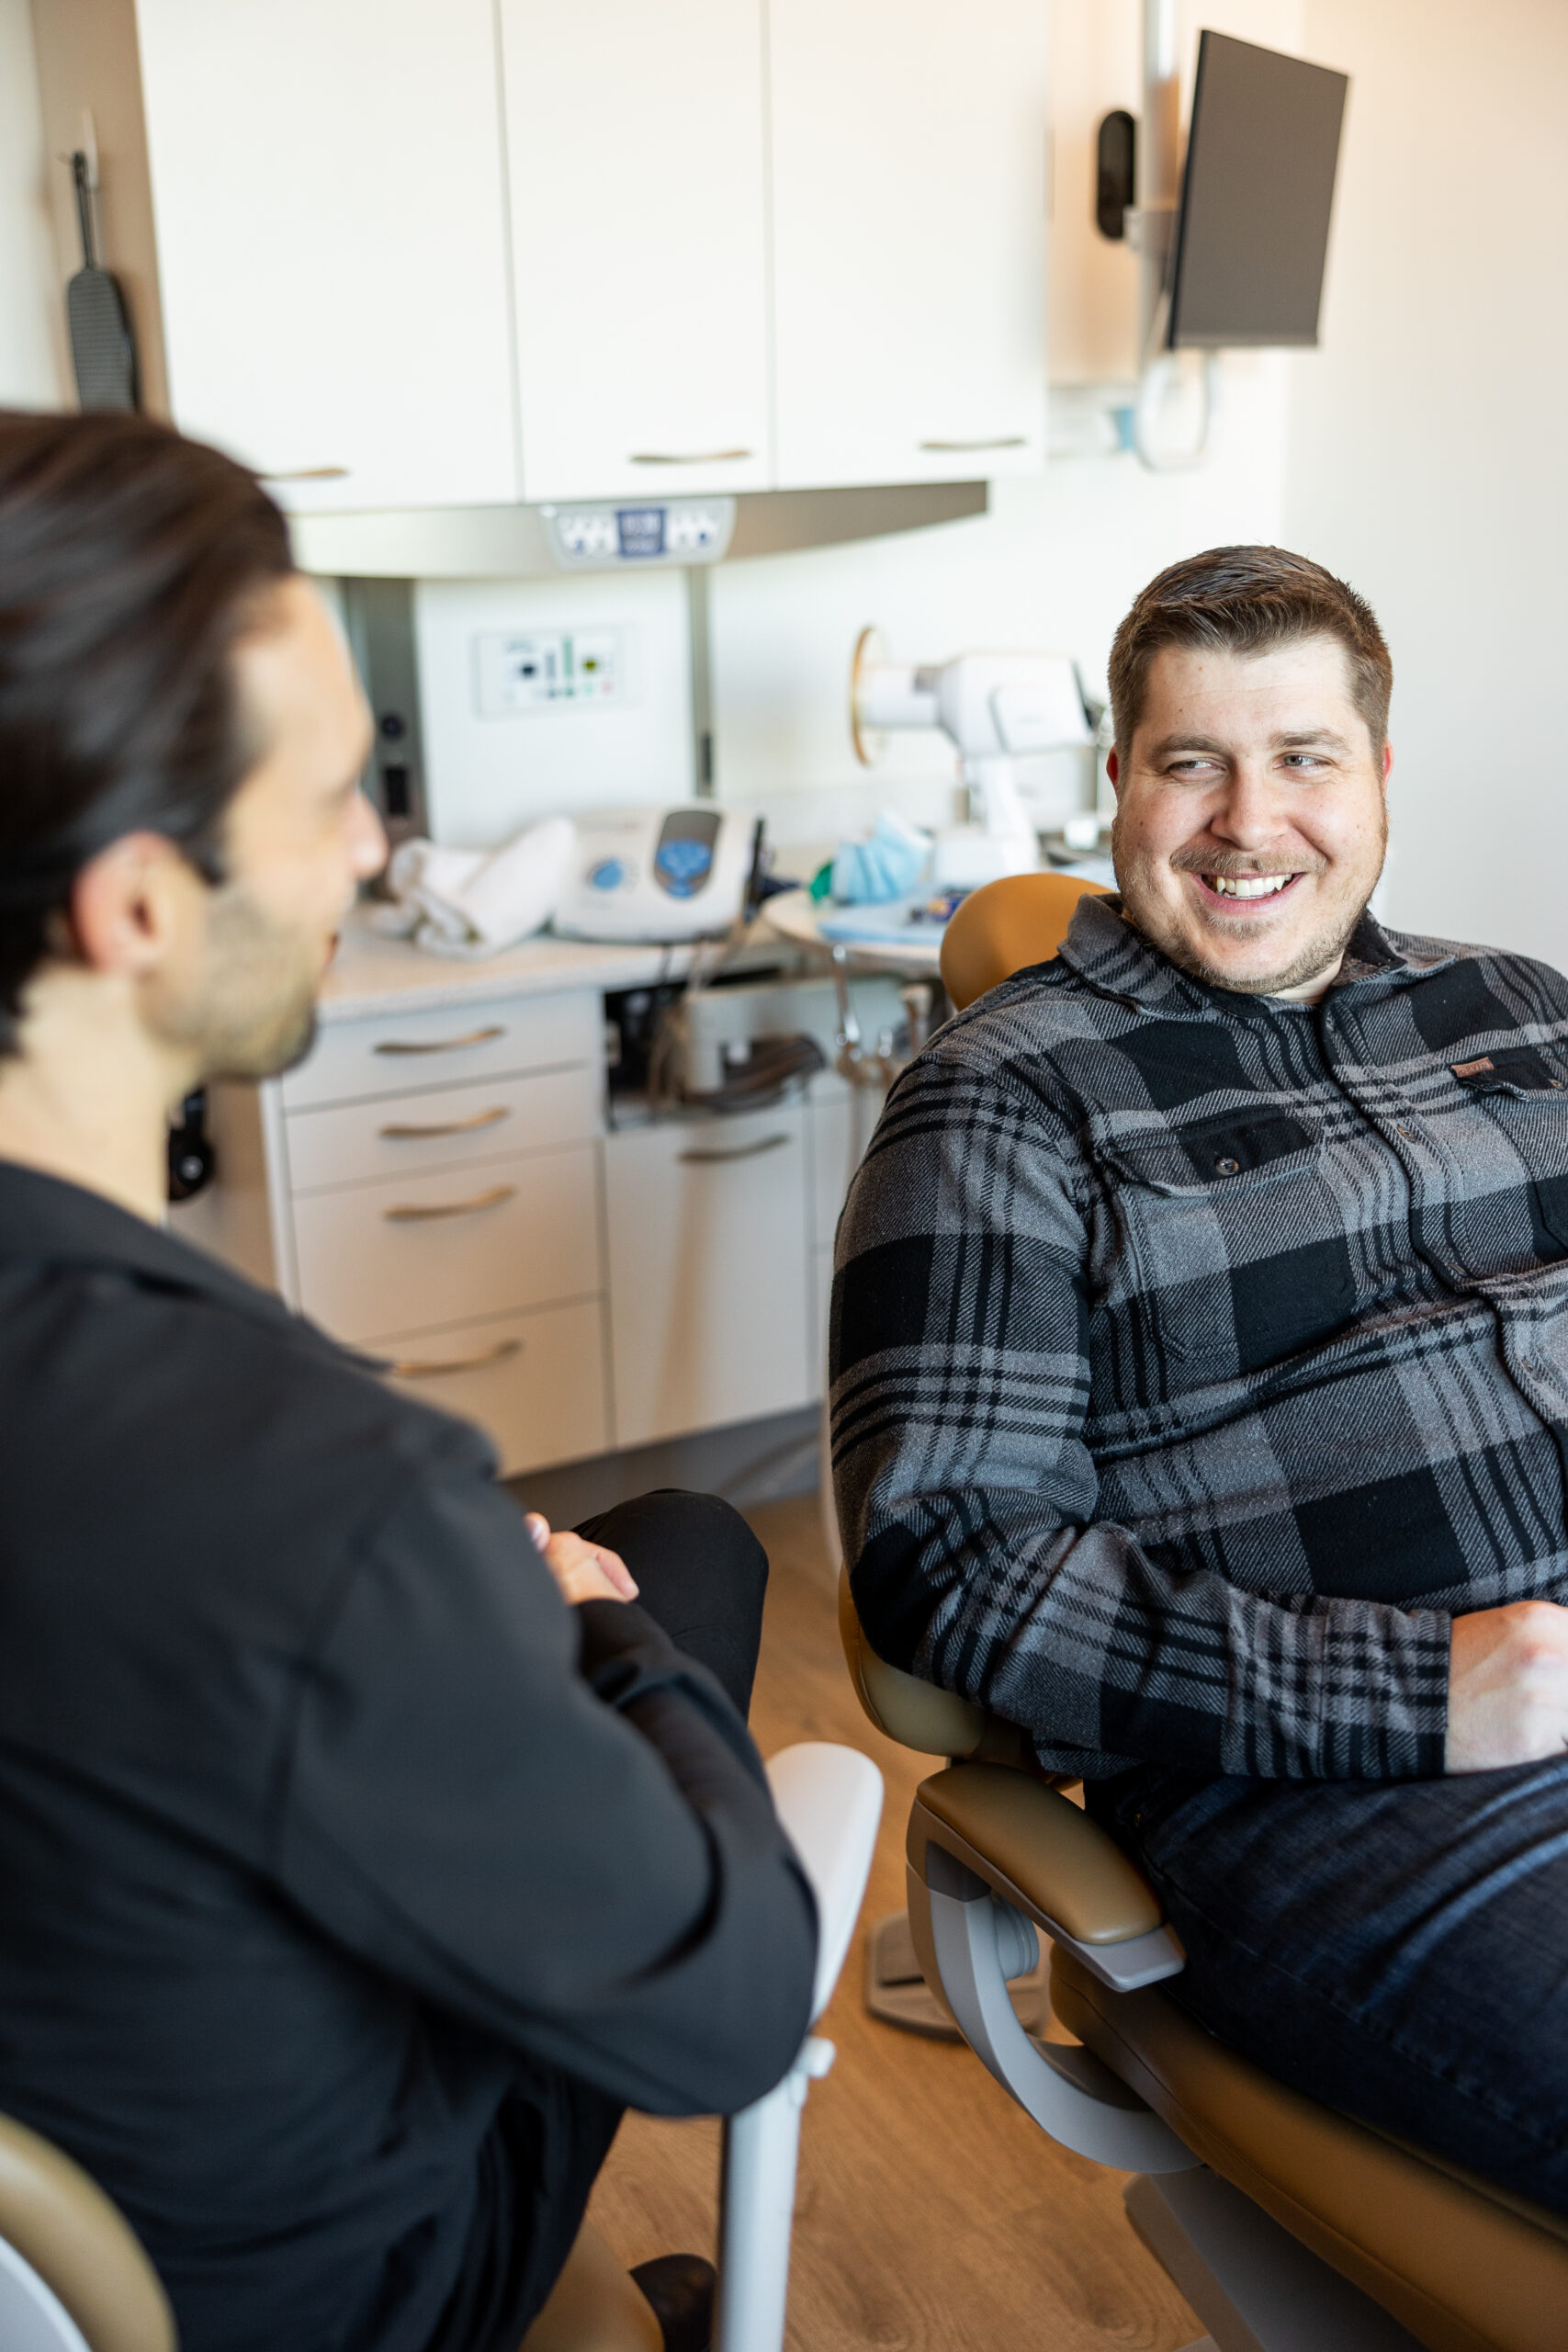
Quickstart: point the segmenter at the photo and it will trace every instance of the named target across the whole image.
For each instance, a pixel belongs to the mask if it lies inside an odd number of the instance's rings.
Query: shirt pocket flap
[[[1469,1092],[1519,1100],[1568,1091],[1568,1080],[1540,1050],[1530,1046],[1503,1049],[1449,1065],[1451,1074]]]
[[[1121,1176],[1158,1193],[1175,1197],[1210,1198],[1228,1187],[1250,1187],[1307,1168],[1317,1159],[1322,1146],[1320,1133],[1297,1115],[1286,1112],[1239,1111],[1169,1130],[1156,1137],[1111,1141],[1103,1146],[1103,1157]]]

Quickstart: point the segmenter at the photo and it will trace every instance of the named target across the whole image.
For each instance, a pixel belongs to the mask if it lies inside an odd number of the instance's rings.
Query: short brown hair
[[[23,989],[47,952],[52,919],[67,908],[75,875],[113,840],[141,830],[165,834],[211,882],[222,878],[222,834],[230,803],[255,758],[240,709],[231,654],[260,593],[293,571],[287,525],[253,474],[216,450],[190,441],[151,418],[119,413],[0,413],[0,1056],[15,1052]]]
[[[1385,741],[1393,670],[1386,643],[1371,605],[1346,583],[1307,558],[1269,546],[1234,546],[1211,549],[1168,567],[1141,592],[1115,634],[1110,662],[1110,687],[1118,751],[1124,758],[1143,713],[1150,666],[1156,653],[1168,645],[1259,653],[1313,636],[1331,636],[1344,648],[1349,666],[1351,700],[1367,725],[1375,752]]]

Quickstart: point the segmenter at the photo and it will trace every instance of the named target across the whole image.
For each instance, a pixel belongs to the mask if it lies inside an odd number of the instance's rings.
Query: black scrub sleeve
[[[732,2112],[773,2086],[793,2059],[807,2027],[817,1936],[813,1896],[776,1817],[746,1727],[713,1678],[680,1652],[635,1603],[565,1607],[513,1503],[486,1476],[468,1471],[423,1479],[403,1497],[345,1569],[305,1664],[268,1838],[270,1863],[284,1894],[349,1951],[494,2038],[652,2113]]]

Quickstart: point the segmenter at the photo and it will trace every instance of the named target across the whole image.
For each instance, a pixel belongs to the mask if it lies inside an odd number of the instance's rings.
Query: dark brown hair
[[[1110,663],[1110,687],[1119,753],[1124,758],[1143,712],[1150,665],[1159,650],[1170,645],[1258,654],[1312,636],[1329,636],[1342,645],[1348,659],[1351,699],[1380,753],[1385,740],[1393,670],[1385,641],[1370,605],[1346,583],[1306,558],[1268,546],[1233,546],[1208,550],[1168,567],[1141,592],[1115,634]]]
[[[211,882],[222,878],[222,835],[228,806],[254,757],[240,712],[231,654],[259,594],[293,571],[285,519],[252,474],[226,457],[145,417],[119,414],[0,414],[0,1054],[16,1052],[19,1002],[81,868],[118,837],[144,829],[168,836]]]

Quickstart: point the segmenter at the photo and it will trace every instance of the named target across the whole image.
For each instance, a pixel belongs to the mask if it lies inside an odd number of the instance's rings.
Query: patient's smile
[[[1220,875],[1200,876],[1205,887],[1218,895],[1242,900],[1256,900],[1276,896],[1299,877],[1293,874],[1247,877],[1229,877]]]

